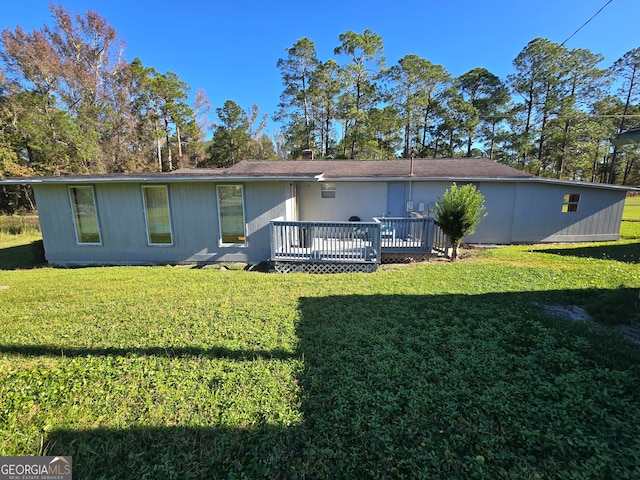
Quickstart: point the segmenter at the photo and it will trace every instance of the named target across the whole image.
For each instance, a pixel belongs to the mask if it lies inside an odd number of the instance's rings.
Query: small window
[[[562,209],[562,212],[578,212],[578,207],[580,200],[580,194],[565,194],[564,197]]]
[[[147,232],[147,237],[149,245],[172,245],[172,235],[168,197],[168,190],[166,186],[162,185],[156,186],[142,186]]]
[[[220,239],[221,245],[246,245],[246,237],[243,198],[243,187],[240,185],[217,185],[218,207],[220,234]]]
[[[321,183],[321,198],[335,198],[336,194],[336,187],[335,183]]]
[[[69,191],[72,205],[77,242],[80,244],[101,244],[101,237],[97,214],[94,190],[92,186],[77,186],[75,187],[69,187]]]

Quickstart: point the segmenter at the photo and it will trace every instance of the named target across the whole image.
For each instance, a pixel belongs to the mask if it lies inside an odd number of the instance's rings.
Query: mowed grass
[[[637,345],[620,337],[608,325],[637,323],[640,243],[629,240],[589,245],[520,246],[473,252],[457,264],[434,262],[419,265],[386,267],[373,274],[308,275],[164,267],[28,268],[33,236],[0,236],[0,455],[72,455],[76,479],[303,478],[527,478],[640,478],[640,354]],[[603,322],[589,324],[546,315],[543,305],[582,305]],[[11,262],[7,252],[24,252],[21,262]]]
[[[620,232],[621,238],[630,239],[640,239],[640,196],[635,196],[631,197],[627,197],[623,213]]]

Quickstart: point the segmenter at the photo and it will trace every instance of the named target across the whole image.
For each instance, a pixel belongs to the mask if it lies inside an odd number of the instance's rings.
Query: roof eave
[[[87,184],[122,183],[191,183],[214,182],[218,183],[239,182],[270,181],[314,181],[317,179],[313,176],[300,177],[264,176],[222,176],[138,176],[116,177],[67,177],[63,176],[59,177],[15,177],[0,179],[0,184],[11,185],[67,184]]]
[[[406,181],[417,182],[468,182],[473,183],[490,182],[513,183],[539,183],[552,184],[576,187],[586,187],[639,192],[640,188],[635,187],[587,182],[544,178],[532,176],[526,177],[507,177],[449,176],[445,177],[431,176],[404,176],[338,177],[329,177],[322,175],[279,176],[218,175],[196,176],[118,176],[56,177],[16,177],[0,179],[0,184],[9,185],[37,185],[84,184],[131,183],[222,183],[237,182],[241,183],[252,182],[382,182]]]

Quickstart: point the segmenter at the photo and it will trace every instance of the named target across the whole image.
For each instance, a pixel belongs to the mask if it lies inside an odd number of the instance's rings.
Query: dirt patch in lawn
[[[598,323],[581,307],[574,305],[565,306],[561,305],[542,305],[545,312],[550,315],[558,316],[572,320],[593,323]],[[619,325],[608,327],[615,331],[632,342],[640,344],[640,319],[637,314],[630,324]]]

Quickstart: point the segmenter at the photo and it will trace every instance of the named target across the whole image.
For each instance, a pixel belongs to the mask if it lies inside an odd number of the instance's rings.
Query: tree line
[[[402,157],[487,157],[540,176],[620,184],[640,183],[638,148],[634,146],[612,148],[610,140],[625,129],[640,125],[640,48],[629,51],[608,68],[600,68],[603,57],[586,49],[571,49],[543,38],[537,38],[528,43],[513,61],[514,71],[503,80],[480,66],[454,78],[444,67],[413,54],[406,55],[393,66],[386,67],[381,37],[369,29],[360,34],[349,31],[339,36],[339,44],[334,51],[336,59],[318,60],[313,40],[306,38],[299,39],[277,63],[282,75],[284,89],[275,119],[282,122],[285,150],[295,158],[305,149],[313,149],[320,158],[375,159]]]
[[[604,57],[585,49],[571,49],[542,38],[533,39],[513,61],[514,73],[502,79],[480,66],[455,78],[443,67],[411,53],[387,67],[382,38],[368,29],[361,33],[349,31],[339,35],[333,59],[319,60],[312,39],[300,38],[276,64],[283,82],[278,109],[271,118],[282,127],[271,138],[265,133],[268,117],[254,104],[247,111],[230,99],[214,110],[203,91],[198,89],[189,102],[190,87],[173,72],[159,72],[138,58],[126,62],[123,43],[109,22],[94,11],[72,15],[61,6],[50,6],[54,23],[28,33],[19,26],[0,33],[0,176],[92,174],[228,166],[242,159],[299,159],[304,150],[312,150],[318,159],[385,159],[390,158],[484,156],[537,175],[622,184],[640,183],[637,146],[612,147],[609,140],[624,129],[640,125],[640,48],[630,51],[608,68],[599,68]],[[3,211],[29,204],[28,191],[4,188]]]

